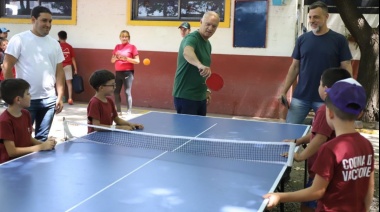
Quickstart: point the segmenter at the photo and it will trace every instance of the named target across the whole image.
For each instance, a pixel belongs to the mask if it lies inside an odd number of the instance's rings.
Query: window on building
[[[50,9],[52,13],[54,21],[54,24],[76,24],[76,0],[0,0],[0,8],[2,8],[0,12],[1,17],[0,22],[7,23],[30,23],[30,19],[31,11],[34,7],[38,6],[42,6],[46,7]]]

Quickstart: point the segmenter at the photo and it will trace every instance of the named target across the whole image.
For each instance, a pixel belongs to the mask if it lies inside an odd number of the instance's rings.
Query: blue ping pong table
[[[64,142],[56,146],[55,150],[30,154],[0,165],[0,211],[14,212],[23,211],[122,211],[143,212],[162,211],[199,212],[262,211],[266,208],[262,195],[275,190],[286,168],[283,164],[257,162],[179,153],[162,154],[163,150],[155,149],[143,149],[113,145],[107,145],[97,142],[88,142],[80,137],[72,141]],[[297,138],[307,133],[309,127],[305,125],[298,125],[195,116],[155,112],[151,112],[130,120],[131,122],[144,124],[145,128],[142,132],[179,136],[195,137],[199,138],[264,141],[281,141],[287,138]],[[104,135],[100,140],[116,140],[121,139],[114,136],[118,132],[97,132],[87,136]]]

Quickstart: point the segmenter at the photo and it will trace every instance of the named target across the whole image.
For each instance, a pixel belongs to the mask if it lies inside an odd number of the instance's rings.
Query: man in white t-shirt
[[[12,72],[12,68],[16,67],[16,77],[28,81],[31,86],[29,91],[32,98],[30,107],[28,109],[32,117],[32,123],[35,123],[35,138],[42,141],[47,140],[52,122],[55,113],[60,113],[63,108],[62,96],[64,92],[65,78],[62,64],[64,56],[58,42],[48,35],[52,25],[52,13],[47,7],[38,6],[32,9],[31,18],[33,29],[14,35],[9,42],[8,47],[5,52],[5,56],[3,66],[5,79],[9,78],[13,78]]]

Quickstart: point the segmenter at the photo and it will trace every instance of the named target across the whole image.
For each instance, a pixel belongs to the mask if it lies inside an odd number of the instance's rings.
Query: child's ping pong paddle
[[[281,96],[281,103],[289,109],[290,106],[288,101],[285,96]]]
[[[206,79],[206,84],[209,89],[213,91],[218,91],[223,87],[224,83],[223,79],[219,74],[213,73]]]

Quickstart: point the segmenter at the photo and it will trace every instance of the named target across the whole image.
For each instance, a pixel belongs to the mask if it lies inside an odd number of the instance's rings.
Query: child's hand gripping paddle
[[[218,91],[223,87],[224,83],[223,78],[218,74],[212,73],[206,80],[206,84],[209,89],[213,91]]]

